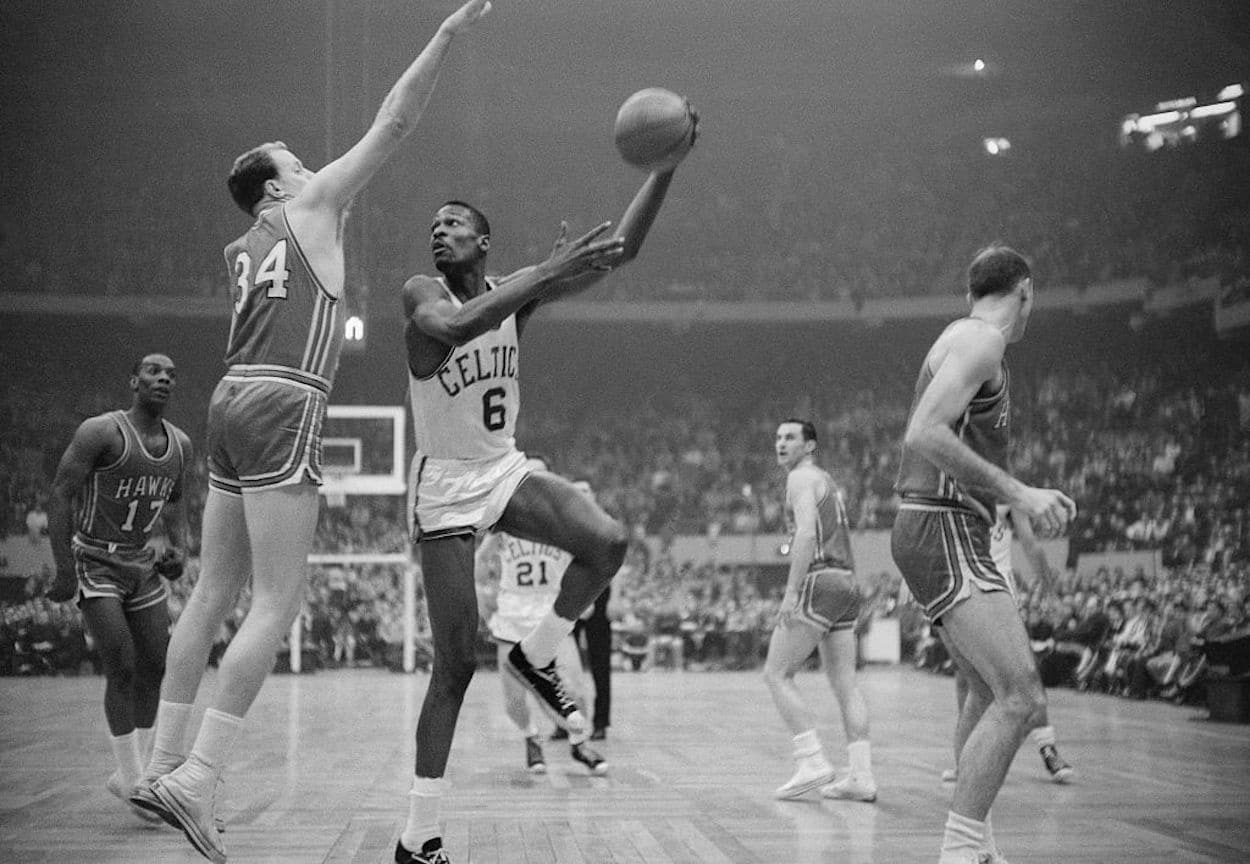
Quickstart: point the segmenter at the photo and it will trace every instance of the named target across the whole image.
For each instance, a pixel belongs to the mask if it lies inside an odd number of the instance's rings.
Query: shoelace
[[[536,674],[542,676],[552,688],[560,705],[561,713],[567,714],[575,710],[576,706],[566,693],[562,680],[556,672],[553,663],[548,667],[534,670]]]

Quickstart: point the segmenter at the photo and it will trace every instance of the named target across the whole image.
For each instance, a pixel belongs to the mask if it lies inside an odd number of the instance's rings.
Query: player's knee
[[[1038,725],[1046,706],[1045,693],[1039,681],[1025,679],[1014,683],[1001,701],[1001,708],[1007,716],[1020,726],[1028,728]]]
[[[601,540],[601,564],[599,569],[610,576],[615,574],[620,568],[624,561],[628,545],[628,535],[624,526],[616,520],[612,520],[609,527],[604,531]]]
[[[454,691],[463,692],[467,689],[476,671],[477,663],[475,655],[471,651],[457,656],[445,656],[440,658],[436,652],[433,675],[438,677],[445,686]]]
[[[780,686],[794,675],[787,669],[766,664],[764,668],[763,675],[766,685],[772,688]]]
[[[116,691],[129,692],[133,689],[136,673],[135,658],[119,652],[110,658],[111,662],[106,663],[105,674],[109,686]]]

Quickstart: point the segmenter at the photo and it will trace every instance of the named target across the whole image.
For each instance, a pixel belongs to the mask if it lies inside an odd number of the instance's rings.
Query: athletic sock
[[[558,616],[551,608],[544,615],[537,626],[520,641],[521,649],[527,660],[536,668],[545,667],[554,660],[560,643],[572,633],[575,622]]]
[[[158,705],[157,716],[152,751],[148,761],[151,766],[163,769],[162,773],[183,762],[187,754],[187,731],[190,724],[193,706],[189,703],[180,703],[161,700]]]
[[[242,718],[214,709],[208,709],[205,713],[201,726],[191,753],[191,759],[186,763],[188,775],[195,782],[215,781],[224,769],[233,748],[241,727]]]
[[[991,813],[987,812],[984,824],[984,848],[996,856],[999,853],[993,836],[991,818]]]
[[[1031,736],[1035,744],[1039,749],[1046,746],[1054,746],[1056,742],[1055,731],[1053,726],[1047,725],[1035,729],[1031,732]]]
[[[154,742],[154,730],[150,727],[136,727],[135,731],[140,757],[141,764],[146,765],[152,754]]]
[[[949,852],[953,853],[969,850],[978,853],[982,851],[985,843],[985,823],[948,811],[948,817],[945,828],[942,847],[943,857]]]
[[[439,818],[442,797],[446,783],[442,778],[430,778],[415,776],[409,795],[409,809],[407,822],[400,838],[402,845],[410,851],[421,851],[424,843],[433,838],[440,836]]]
[[[872,777],[871,754],[871,746],[868,740],[849,742],[847,748],[849,761],[852,774],[861,777]]]
[[[796,760],[821,754],[821,746],[818,735],[815,729],[809,729],[794,736],[792,740],[792,753]]]
[[[140,759],[137,740],[134,731],[117,736],[110,736],[110,742],[120,777],[124,788],[128,790],[135,786],[142,771],[142,763]]]

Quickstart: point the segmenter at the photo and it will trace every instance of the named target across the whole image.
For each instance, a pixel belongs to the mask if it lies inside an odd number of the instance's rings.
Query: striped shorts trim
[[[934,623],[956,605],[971,596],[974,586],[985,592],[1004,591],[1011,593],[1011,585],[1006,576],[998,570],[990,553],[990,525],[978,515],[967,510],[914,504],[905,501],[900,507],[891,538],[892,554],[909,588],[923,608],[927,618]]]
[[[165,602],[167,598],[167,587],[153,569],[155,553],[151,548],[117,548],[111,551],[75,538],[70,547],[78,580],[78,602],[80,606],[84,600],[95,598],[116,598],[126,612],[134,612]]]
[[[812,627],[823,634],[853,628],[861,609],[862,595],[851,571],[844,568],[824,568],[807,573],[800,585],[798,591],[797,606],[793,618]]]

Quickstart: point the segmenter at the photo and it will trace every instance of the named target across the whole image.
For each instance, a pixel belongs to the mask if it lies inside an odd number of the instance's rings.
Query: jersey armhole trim
[[[337,304],[342,297],[336,296],[327,290],[319,276],[312,266],[301,245],[289,221],[284,204],[281,208],[282,220],[293,247],[317,289],[330,303]],[[344,285],[344,293],[346,290],[346,285]]]

